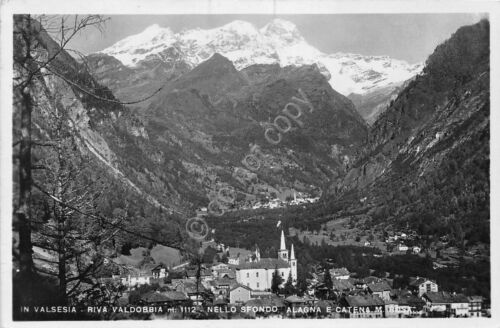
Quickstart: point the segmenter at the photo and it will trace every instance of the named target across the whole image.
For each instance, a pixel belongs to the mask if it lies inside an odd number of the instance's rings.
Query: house
[[[355,289],[355,286],[347,279],[336,279],[332,280],[332,289],[335,294],[339,295],[343,293],[346,293]]]
[[[472,317],[481,317],[482,315],[482,309],[484,300],[483,297],[479,296],[470,296],[468,297],[469,303],[469,316]]]
[[[236,281],[234,279],[222,278],[221,279],[217,279],[209,282],[212,292],[217,298],[220,298],[220,296],[227,297],[229,294],[230,289],[238,285]]]
[[[426,303],[425,309],[428,315],[432,316],[451,317],[449,316],[458,317],[465,317],[469,315],[469,299],[462,294],[453,294],[445,292],[430,292],[424,294],[422,298]]]
[[[162,293],[168,300],[166,305],[171,307],[180,306],[187,306],[192,304],[192,303],[189,297],[183,293],[175,291],[164,291],[166,292],[162,292]]]
[[[421,252],[421,248],[419,246],[415,246],[412,248],[412,252],[415,254],[419,254]]]
[[[146,263],[141,268],[137,268],[129,265],[125,270],[126,272],[116,276],[113,276],[113,279],[119,279],[122,285],[129,287],[139,286],[146,284],[151,284],[155,282],[162,282],[162,280],[158,281],[160,279],[166,278],[168,274],[167,268],[162,264]]]
[[[419,297],[413,294],[408,290],[391,290],[391,299],[397,302],[398,308],[397,306],[397,311],[398,317],[412,317],[421,316],[423,312],[423,309],[426,303]]]
[[[235,270],[233,269],[228,269],[226,270],[220,270],[218,273],[218,278],[220,278],[235,279],[236,277]]]
[[[159,264],[151,270],[153,278],[158,279],[166,278],[168,275],[168,273],[165,266],[163,264]]]
[[[374,282],[370,284],[367,284],[367,288],[369,292],[373,295],[377,296],[384,300],[390,300],[391,287],[386,281],[383,281],[379,282]]]
[[[385,305],[384,300],[377,296],[376,295],[365,295],[351,295],[342,297],[339,303],[337,310],[341,313],[341,317],[348,318],[382,318],[384,315],[384,309]]]
[[[162,306],[176,307],[177,306],[187,306],[191,304],[191,302],[187,295],[183,293],[175,291],[168,291],[162,292],[154,291],[150,291],[141,296],[140,300],[141,304],[147,305]]]
[[[175,291],[184,293],[193,301],[194,305],[200,305],[211,297],[211,291],[207,290],[202,283],[197,284],[195,280],[189,279],[172,279],[172,284],[171,282],[172,287]]]
[[[262,297],[251,299],[245,303],[245,306],[252,310],[247,313],[252,317],[264,317],[281,316],[282,311],[286,308],[283,300],[278,296],[273,294],[267,297]],[[273,309],[269,312],[269,308]]]
[[[359,289],[367,289],[369,284],[375,283],[378,282],[386,281],[386,280],[381,278],[372,276],[369,276],[364,278],[358,279],[353,281],[355,287]]]
[[[392,243],[396,241],[397,240],[397,236],[388,236],[388,238],[386,238],[385,242],[388,243]]]
[[[432,280],[426,278],[420,277],[410,277],[409,286],[410,289],[414,292],[420,297],[425,293],[432,292],[438,292],[438,286],[436,282]]]
[[[329,270],[331,275],[332,279],[340,280],[344,280],[349,279],[350,275],[350,272],[344,267],[340,268],[333,268]]]
[[[367,290],[368,284],[384,281],[381,278],[372,276],[369,276],[364,278],[355,280],[353,281],[355,288],[360,289]]]
[[[216,249],[220,252],[224,252],[226,251],[225,246],[223,243],[219,243],[218,245],[217,243]]]
[[[206,217],[208,215],[208,211],[207,207],[201,207],[196,210],[196,216],[199,217]]]
[[[166,305],[169,299],[164,295],[161,293],[157,291],[149,291],[141,296],[139,301],[143,304],[147,305],[162,306]]]
[[[232,265],[238,265],[242,263],[247,259],[252,257],[253,253],[252,251],[246,249],[234,247],[228,247],[225,251],[228,258],[228,263]],[[219,254],[219,256],[223,257],[223,254]]]
[[[235,273],[234,266],[222,263],[218,263],[218,264],[212,266],[211,269],[212,277],[215,278],[226,278],[235,279]]]
[[[217,271],[220,270],[225,270],[229,268],[228,264],[222,263],[218,263],[213,265],[212,264],[211,271],[212,269],[212,273],[215,277],[217,275]]]
[[[285,298],[284,302],[286,306],[291,307],[309,306],[313,306],[315,302],[316,299],[312,297],[306,296],[300,297],[296,295],[292,295]]]
[[[394,300],[390,299],[388,300],[384,300],[384,313],[386,318],[395,318],[402,317],[407,311],[409,314],[409,309],[403,306],[401,310],[400,310],[398,302]]]
[[[285,298],[284,303],[286,307],[291,309],[291,312],[288,314],[293,317],[300,316],[298,317],[303,316],[303,314],[301,310],[305,308],[312,308],[314,307],[317,300],[316,298],[312,297],[306,295],[302,297],[300,297],[296,295],[292,295]],[[299,313],[298,315],[296,314]]]
[[[150,284],[152,276],[150,274],[141,272],[135,272],[137,273],[133,273],[125,274],[121,275],[120,278],[122,285],[129,287],[137,286],[146,284]]]
[[[238,257],[232,257],[228,258],[228,263],[234,265],[239,265],[240,261],[240,258]]]
[[[266,291],[252,290],[251,293],[251,297],[252,299],[259,298],[268,298],[274,295],[276,295],[270,291]]]
[[[451,316],[458,317],[468,317],[469,315],[469,301],[467,297],[465,295],[461,294],[452,294],[450,305],[450,312]]]
[[[242,304],[248,302],[251,298],[251,291],[252,291],[249,287],[242,285],[239,284],[233,288],[229,291],[229,302],[232,304]]]
[[[409,251],[408,250],[408,246],[407,246],[404,244],[399,244],[398,247],[398,251],[403,252]]]
[[[200,274],[200,279],[204,281],[206,281],[212,279],[212,271],[203,266],[201,266],[199,274]],[[185,273],[187,278],[195,279],[197,278],[198,268],[194,267],[190,268],[186,268]]]

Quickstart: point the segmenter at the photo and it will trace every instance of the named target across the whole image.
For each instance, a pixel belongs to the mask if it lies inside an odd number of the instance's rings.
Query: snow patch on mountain
[[[232,61],[238,70],[254,64],[272,64],[277,63],[282,66],[316,64],[335,90],[345,95],[353,93],[362,94],[393,84],[399,84],[419,73],[423,67],[421,64],[411,65],[404,61],[390,58],[386,56],[365,56],[357,54],[340,53],[326,54],[307,43],[293,23],[282,19],[275,19],[260,29],[248,22],[237,20],[220,27],[209,29],[198,28],[174,33],[168,28],[163,28],[156,24],[148,27],[143,32],[127,37],[100,52],[115,57],[128,67],[135,67],[142,61],[157,59],[168,61],[181,59],[193,68],[217,52]],[[168,56],[173,53],[177,54],[176,59]]]

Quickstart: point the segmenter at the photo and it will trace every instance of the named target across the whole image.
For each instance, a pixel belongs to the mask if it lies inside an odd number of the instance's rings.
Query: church
[[[236,267],[236,278],[237,282],[254,290],[266,291],[271,289],[273,272],[274,274],[276,267],[282,279],[284,284],[288,278],[290,272],[294,285],[297,280],[297,261],[295,257],[293,243],[291,246],[290,254],[286,247],[284,233],[282,229],[281,234],[280,250],[278,252],[278,258],[261,258],[259,249],[257,248],[255,252],[255,260],[250,259],[249,261],[241,264]]]

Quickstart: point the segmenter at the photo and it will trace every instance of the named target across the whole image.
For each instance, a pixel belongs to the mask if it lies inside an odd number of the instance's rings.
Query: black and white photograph
[[[494,138],[490,141],[491,85],[498,87],[499,75],[490,69],[498,59],[498,1],[448,2],[441,2],[435,11],[399,0],[383,7],[343,2],[311,1],[318,5],[302,10],[307,1],[249,1],[253,6],[216,0],[178,2],[164,1],[157,9],[152,2],[112,2],[107,6],[94,2],[57,6],[16,7],[14,2],[2,1],[2,201],[2,327],[55,322],[85,326],[99,320],[134,325],[143,320],[207,321],[242,320],[246,326],[256,324],[252,319],[309,326],[345,324],[354,319],[358,326],[417,324],[454,324],[494,327],[498,308],[498,255],[494,246],[495,180]]]

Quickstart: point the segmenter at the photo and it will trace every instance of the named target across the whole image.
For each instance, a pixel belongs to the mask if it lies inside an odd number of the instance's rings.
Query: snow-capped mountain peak
[[[221,30],[225,30],[230,31],[241,34],[252,35],[258,34],[258,31],[256,27],[252,24],[248,22],[239,20],[235,20],[219,28],[218,29]],[[216,29],[213,30],[217,30],[217,28]]]
[[[292,42],[299,42],[303,40],[303,39],[296,25],[291,22],[281,19],[273,19],[272,21],[259,30],[261,34],[265,36],[270,38],[281,39],[281,41]]]
[[[140,61],[152,59],[168,60],[169,54],[176,53],[176,60],[180,59],[193,68],[210,57],[216,52],[232,61],[238,70],[254,64],[270,64],[277,63],[283,66],[316,64],[335,90],[345,95],[353,93],[362,94],[394,84],[399,84],[420,72],[422,65],[410,65],[404,61],[392,59],[386,56],[368,56],[340,53],[326,54],[309,44],[303,37],[294,23],[281,19],[275,19],[259,29],[249,22],[236,20],[222,26],[211,29],[196,28],[175,33],[170,29],[153,24],[140,33],[126,38],[103,50],[101,52],[116,58],[128,67],[136,67]]]

